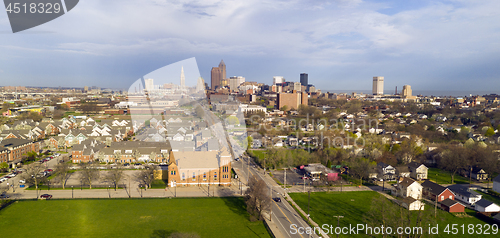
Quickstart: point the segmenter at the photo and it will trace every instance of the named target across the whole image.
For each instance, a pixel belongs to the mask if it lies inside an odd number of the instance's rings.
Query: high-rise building
[[[239,86],[243,83],[245,82],[245,78],[241,76],[233,76],[228,79],[229,88],[234,91],[237,91]]]
[[[302,84],[298,82],[294,82],[292,87],[292,91],[294,91],[301,92],[302,90]]]
[[[378,76],[374,77],[373,78],[373,86],[372,91],[373,95],[383,95],[384,91],[384,77]]]
[[[183,67],[182,65],[181,69],[180,84],[181,89],[185,88],[185,77]]]
[[[301,73],[300,76],[300,81],[301,85],[306,86],[308,86],[308,74],[306,73]]]
[[[221,79],[226,79],[226,66],[223,60],[222,59],[219,65],[219,67],[221,71]]]
[[[280,109],[284,106],[286,106],[288,111],[289,110],[296,110],[298,109],[300,105],[308,105],[308,94],[306,93],[295,92],[291,93],[278,93],[277,98],[277,104],[279,109]]]
[[[148,91],[152,91],[154,88],[154,83],[153,79],[147,79],[143,80],[145,81],[145,89]]]
[[[285,81],[285,79],[281,76],[274,76],[273,79],[273,85],[279,84],[283,84]]]
[[[211,71],[211,89],[214,90],[221,87],[222,76],[221,71],[219,67],[213,67]]]
[[[412,90],[410,85],[404,85],[403,87],[402,96],[405,98],[411,98],[412,96]]]

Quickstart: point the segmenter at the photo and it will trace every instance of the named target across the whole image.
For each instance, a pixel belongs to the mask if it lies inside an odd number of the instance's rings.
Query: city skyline
[[[265,3],[260,1],[250,3],[218,2],[191,2],[173,3],[159,0],[140,2],[82,2],[65,17],[17,34],[11,34],[6,13],[0,13],[0,53],[0,81],[2,85],[41,86],[82,87],[86,85],[98,85],[104,88],[124,88],[146,72],[187,58],[196,57],[201,75],[208,83],[211,68],[222,58],[228,65],[227,77],[236,75],[245,77],[247,81],[271,84],[273,75],[281,75],[289,81],[300,82],[300,73],[307,72],[310,80],[321,90],[366,90],[371,86],[364,83],[374,75],[384,75],[387,80],[385,90],[408,84],[415,90],[433,89],[438,90],[487,90],[500,86],[500,70],[495,64],[499,59],[498,48],[495,43],[500,36],[498,29],[499,3],[495,1],[468,2],[464,1],[338,1],[306,1]],[[222,25],[232,22],[227,27],[214,29],[213,25]],[[130,14],[142,16],[131,22]],[[110,8],[117,9],[112,13],[103,13]],[[133,14],[126,9],[138,9]],[[472,79],[475,84],[466,86]],[[231,37],[219,37],[231,33]],[[160,22],[166,26],[158,28]]]

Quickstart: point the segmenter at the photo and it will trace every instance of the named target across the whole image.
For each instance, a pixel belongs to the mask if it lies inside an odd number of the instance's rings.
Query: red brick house
[[[423,196],[429,198],[427,199],[435,200],[437,196],[438,203],[439,202],[441,202],[447,199],[455,200],[455,195],[451,190],[440,185],[432,182],[428,180],[425,181],[425,182],[421,184],[423,188]]]
[[[458,202],[459,201],[452,200],[448,198],[448,199],[443,200],[441,203],[441,207],[442,209],[451,213],[464,212],[464,210],[465,206]]]

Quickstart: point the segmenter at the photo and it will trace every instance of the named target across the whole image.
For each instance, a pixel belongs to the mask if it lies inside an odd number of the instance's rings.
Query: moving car
[[[281,202],[281,198],[277,197],[272,199],[276,202]]]
[[[48,199],[52,198],[52,195],[48,194],[44,194],[40,195],[40,198],[43,199]]]

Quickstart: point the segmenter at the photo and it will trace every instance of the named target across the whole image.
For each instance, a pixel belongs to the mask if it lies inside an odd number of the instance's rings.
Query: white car
[[[7,178],[2,178],[1,177],[0,182],[3,182],[7,180]]]
[[[20,182],[18,183],[22,183],[23,184],[27,182],[23,179],[18,181]]]
[[[12,177],[14,177],[17,176],[13,173],[6,176]]]

